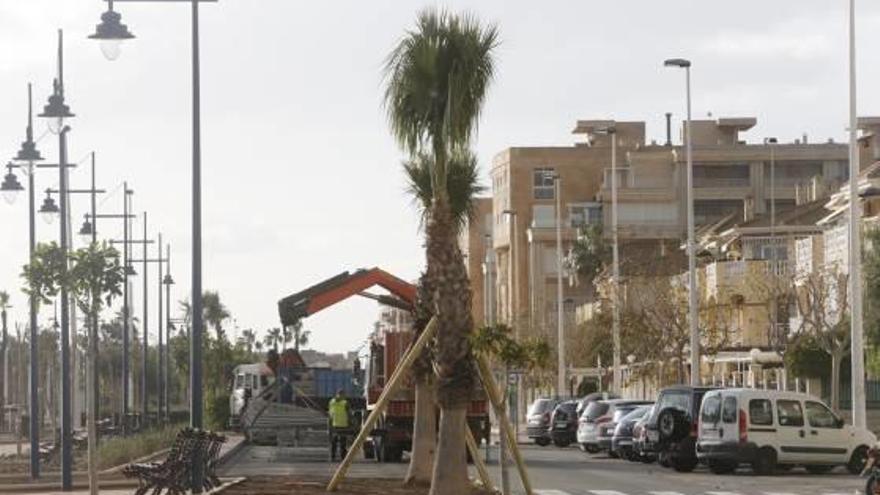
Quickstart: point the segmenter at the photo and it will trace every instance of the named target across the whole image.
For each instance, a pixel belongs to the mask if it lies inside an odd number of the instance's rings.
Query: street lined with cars
[[[643,474],[671,473],[678,479],[687,480],[688,473],[701,480],[712,479],[715,485],[702,492],[711,495],[757,493],[776,495],[801,493],[853,493],[855,486],[861,492],[868,480],[859,476],[876,457],[877,438],[870,430],[849,425],[818,398],[802,393],[759,389],[700,387],[677,385],[660,390],[656,401],[622,399],[599,396],[564,400],[543,397],[534,402],[529,412],[528,436],[538,447],[532,448],[566,457],[566,463],[578,463],[577,459],[569,459],[575,451],[566,448],[573,436],[580,450],[588,454],[587,461],[619,468],[624,484]],[[592,493],[596,495],[631,493],[612,487],[591,489],[581,485],[563,493]],[[660,490],[654,485],[638,492],[665,495],[676,493],[699,493],[689,490]],[[811,490],[802,492],[785,483],[786,479],[805,483]],[[824,480],[821,475],[833,475],[835,486],[816,485],[812,480]],[[744,492],[738,488],[746,479],[754,490]],[[579,410],[575,432],[571,418]],[[558,448],[542,449],[552,443]],[[632,462],[623,464],[615,457]],[[836,491],[846,485],[847,491]]]

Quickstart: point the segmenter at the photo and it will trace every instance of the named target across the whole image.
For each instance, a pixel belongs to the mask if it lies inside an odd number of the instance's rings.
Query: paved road
[[[588,456],[575,448],[561,449],[550,447],[522,446],[536,495],[854,495],[864,487],[863,480],[842,471],[826,475],[811,475],[799,470],[775,477],[755,477],[746,468],[734,475],[716,476],[701,468],[693,473],[679,473],[657,466],[616,460],[600,456]],[[246,446],[221,471],[226,476],[269,475],[308,475],[329,477],[336,466],[327,463],[327,451],[323,449],[305,449]],[[357,477],[404,477],[406,464],[377,464],[373,461],[361,460],[354,464],[350,475]],[[512,485],[516,493],[522,493],[515,471],[511,466]],[[499,478],[498,464],[489,466],[494,476]]]

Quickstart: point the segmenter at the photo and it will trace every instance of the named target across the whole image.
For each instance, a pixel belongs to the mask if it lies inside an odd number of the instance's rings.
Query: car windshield
[[[600,417],[606,413],[609,409],[609,404],[604,402],[597,401],[589,404],[583,414],[583,417],[588,420],[594,420]]]
[[[633,422],[638,420],[642,418],[650,411],[651,407],[649,406],[638,406],[629,412],[618,421],[621,422]]]
[[[555,406],[555,401],[548,399],[538,399],[531,405],[528,411],[528,415],[538,415],[547,412],[551,411]]]
[[[618,423],[625,417],[635,410],[636,406],[619,406],[614,412],[611,422]]]

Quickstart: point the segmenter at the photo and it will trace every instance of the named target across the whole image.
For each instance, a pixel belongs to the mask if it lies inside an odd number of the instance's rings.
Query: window
[[[803,410],[799,401],[789,400],[777,400],[777,410],[779,425],[784,426],[802,427],[804,424]]]
[[[826,428],[838,428],[838,419],[834,413],[829,410],[826,406],[818,402],[808,401],[805,404],[808,421],[811,427]]]
[[[577,204],[568,204],[570,226],[575,228],[590,225],[597,225],[602,223],[602,208],[600,204],[594,203],[581,203]]]
[[[721,400],[719,395],[711,395],[706,397],[703,403],[702,408],[701,421],[705,423],[716,424],[720,421],[721,407]]]
[[[239,373],[236,377],[235,384],[235,388],[243,388],[244,386],[244,375]]]
[[[689,396],[688,392],[671,392],[662,395],[659,401],[658,410],[661,411],[666,408],[671,407],[689,414]]]
[[[773,424],[772,405],[770,400],[766,399],[753,399],[749,401],[749,415],[751,424],[754,425],[765,426]]]
[[[598,418],[604,415],[609,411],[610,405],[607,403],[599,401],[596,401],[589,404],[583,413],[581,417],[590,421],[594,421]]]
[[[733,424],[737,422],[738,416],[737,399],[733,396],[728,396],[723,399],[722,414],[722,421],[727,424]]]
[[[552,168],[535,168],[533,172],[533,183],[534,199],[555,199],[555,186],[553,176],[556,171]]]
[[[537,204],[532,206],[532,227],[537,228],[555,228],[556,222],[555,205]]]

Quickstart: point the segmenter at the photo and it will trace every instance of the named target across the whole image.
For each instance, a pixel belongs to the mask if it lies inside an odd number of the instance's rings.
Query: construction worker
[[[347,454],[347,436],[350,425],[349,416],[349,406],[348,402],[345,398],[343,390],[339,389],[334,397],[330,400],[328,410],[330,429],[331,453],[331,462],[336,461],[337,445],[340,447],[340,460],[345,458]]]

